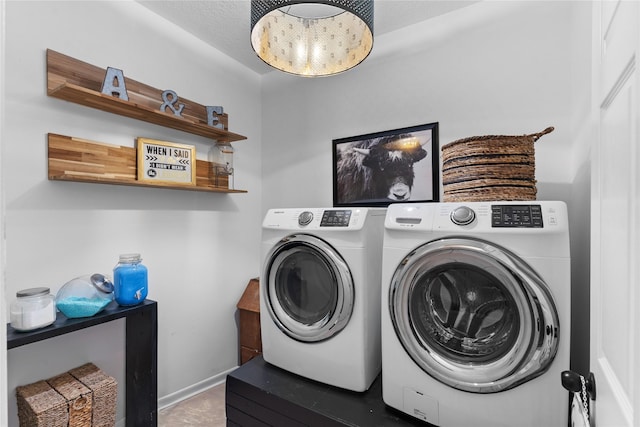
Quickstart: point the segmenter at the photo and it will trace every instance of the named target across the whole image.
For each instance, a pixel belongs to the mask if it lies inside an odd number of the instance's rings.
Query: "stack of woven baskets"
[[[114,378],[107,375],[92,363],[88,363],[52,378],[16,388],[19,423],[20,427],[114,427],[116,422],[117,384]]]
[[[549,127],[541,132],[529,135],[513,136],[498,136],[494,135],[473,137],[457,140],[442,147],[442,159],[443,163],[442,176],[444,195],[443,202],[476,201],[498,201],[535,200],[537,193],[535,175],[535,153],[534,144],[540,137],[553,131],[554,127]]]

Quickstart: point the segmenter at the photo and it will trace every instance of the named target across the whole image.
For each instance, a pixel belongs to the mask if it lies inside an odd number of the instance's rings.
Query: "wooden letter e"
[[[123,100],[128,101],[128,96],[126,88],[124,76],[122,70],[116,69],[117,68],[108,67],[106,73],[103,83],[101,92],[106,95],[113,96],[117,96]]]

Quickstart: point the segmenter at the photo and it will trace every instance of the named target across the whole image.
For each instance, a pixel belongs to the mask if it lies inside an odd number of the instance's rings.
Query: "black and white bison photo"
[[[336,184],[337,200],[341,203],[347,204],[352,202],[383,201],[398,202],[410,200],[415,177],[414,164],[426,158],[428,153],[425,148],[431,140],[422,141],[411,134],[402,134],[341,144],[336,147]]]

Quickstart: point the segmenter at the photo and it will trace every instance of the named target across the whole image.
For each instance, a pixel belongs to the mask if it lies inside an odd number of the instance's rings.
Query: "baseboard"
[[[158,411],[173,405],[213,387],[225,382],[227,374],[235,370],[237,366],[235,367],[199,382],[158,399]]]

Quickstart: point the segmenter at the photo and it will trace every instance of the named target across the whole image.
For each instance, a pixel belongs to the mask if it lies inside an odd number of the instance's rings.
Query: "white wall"
[[[4,42],[5,38],[5,0],[0,0],[0,177],[2,177],[2,145],[4,130],[4,86],[5,46]],[[4,179],[0,179],[0,319],[5,319],[6,306],[4,302],[5,282],[4,278],[5,262],[5,255],[4,222],[5,213],[4,202]],[[6,378],[7,374],[6,339],[6,329],[1,328],[0,333],[0,402],[7,402],[7,393]],[[0,403],[0,425],[7,425],[7,408],[5,403]]]
[[[35,2],[9,1],[6,5],[6,95],[2,167],[6,204],[6,303],[13,299],[17,290],[37,286],[49,286],[54,292],[69,280],[81,274],[112,271],[120,253],[140,252],[149,271],[149,298],[159,302],[158,347],[158,396],[168,402],[191,390],[225,378],[223,373],[238,365],[236,304],[250,278],[258,276],[261,214],[260,77],[134,2]],[[140,136],[196,145],[199,158],[205,159],[211,140],[77,105],[46,96],[46,51],[47,47],[103,68],[110,66],[122,69],[126,76],[160,89],[174,89],[178,95],[205,105],[223,105],[229,116],[230,130],[248,136],[248,140],[235,143],[236,188],[248,190],[247,194],[215,194],[175,190],[47,181],[46,133],[51,132],[119,145],[134,146],[134,138]],[[9,425],[17,425],[14,386],[49,377],[91,360],[119,381],[118,419],[123,418],[124,321],[120,321],[8,351]]]
[[[590,276],[591,170],[591,148],[593,139],[599,137],[595,131],[597,117],[592,117],[592,92],[591,88],[592,74],[591,41],[592,30],[592,2],[576,2],[573,8],[574,12],[570,24],[572,29],[571,46],[571,132],[573,143],[570,158],[572,162],[570,186],[570,224],[572,267],[572,329],[571,346],[572,352],[571,369],[584,375],[589,374],[589,350],[590,338],[589,334],[590,312]]]
[[[533,133],[554,125],[554,132],[541,138],[536,144],[536,174],[539,200],[565,200],[577,228],[572,230],[573,264],[576,275],[574,294],[588,295],[588,254],[581,248],[588,248],[588,181],[588,124],[582,114],[589,106],[590,2],[519,2],[483,2],[376,38],[372,55],[356,68],[341,75],[323,79],[305,79],[274,72],[265,76],[263,84],[263,209],[300,206],[332,206],[331,139],[438,121],[440,125],[440,146],[467,136],[495,134],[503,135]],[[588,308],[587,304],[574,307],[580,322],[574,341],[588,345]],[[582,358],[580,366],[588,366],[588,359]]]

